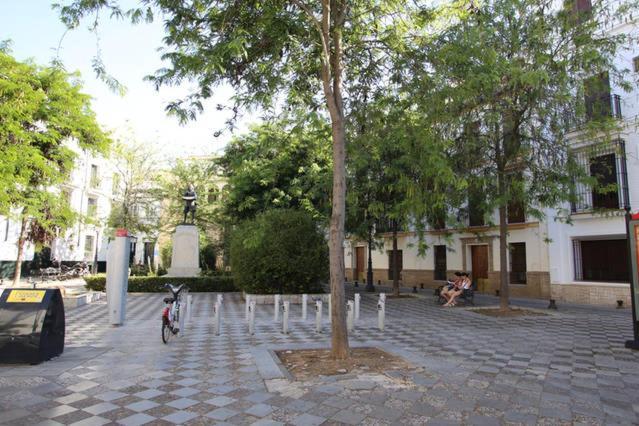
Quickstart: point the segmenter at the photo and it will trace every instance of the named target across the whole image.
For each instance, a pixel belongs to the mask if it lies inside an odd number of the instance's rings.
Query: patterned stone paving
[[[562,306],[548,315],[523,318],[489,318],[462,308],[442,308],[434,304],[433,298],[424,291],[419,298],[387,300],[387,326],[383,334],[377,331],[376,295],[362,294],[362,315],[351,338],[352,345],[374,345],[406,357],[416,368],[406,371],[390,370],[384,375],[342,375],[301,383],[268,374],[269,349],[327,346],[329,325],[324,313],[324,334],[314,333],[314,310],[309,305],[309,318],[301,321],[301,306],[292,306],[290,333],[284,336],[273,319],[273,306],[258,306],[255,335],[248,337],[244,317],[244,306],[238,294],[226,294],[221,336],[214,336],[210,314],[216,295],[211,293],[194,294],[193,319],[184,335],[163,346],[160,335],[160,316],[163,294],[129,295],[127,325],[115,329],[106,324],[106,304],[100,302],[67,312],[67,342],[63,356],[37,366],[0,366],[0,423],[15,425],[194,424],[318,425],[323,424],[633,424],[639,423],[639,354],[622,347],[631,334],[631,311],[580,306]],[[518,304],[544,309],[546,302],[522,300]],[[495,304],[496,299],[478,295],[477,305]]]

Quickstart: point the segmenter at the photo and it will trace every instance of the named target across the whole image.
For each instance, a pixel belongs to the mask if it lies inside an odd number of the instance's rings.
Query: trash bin
[[[37,364],[61,354],[64,349],[65,327],[65,316],[62,296],[59,289],[31,289],[18,288],[14,289],[6,289],[0,297],[0,363],[24,363]]]

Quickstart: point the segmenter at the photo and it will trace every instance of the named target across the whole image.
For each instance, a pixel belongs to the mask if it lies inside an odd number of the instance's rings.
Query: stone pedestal
[[[168,270],[167,276],[176,277],[191,277],[200,275],[199,258],[199,239],[198,230],[195,225],[178,225],[173,235],[172,244],[172,257],[171,266]]]

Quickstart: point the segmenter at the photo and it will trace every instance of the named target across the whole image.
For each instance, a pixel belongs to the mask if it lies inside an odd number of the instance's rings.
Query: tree
[[[63,193],[54,188],[68,178],[73,166],[75,155],[69,144],[74,140],[84,149],[104,151],[109,143],[107,136],[100,128],[90,107],[90,97],[82,93],[77,74],[70,74],[56,66],[42,67],[29,62],[22,63],[15,60],[6,49],[0,49],[0,158],[0,179],[3,189],[0,195],[0,214],[15,218],[21,223],[13,285],[19,282],[25,242],[30,241],[37,244],[49,242],[56,231],[65,228],[74,221],[75,216],[68,206]]]
[[[199,85],[197,91],[185,99],[170,104],[167,109],[184,120],[194,118],[203,107],[202,101],[211,97],[214,86],[222,82],[229,83],[236,91],[233,108],[235,112],[247,106],[257,106],[268,112],[277,102],[317,109],[321,104],[329,116],[333,153],[332,205],[329,232],[330,281],[332,302],[332,355],[340,360],[349,356],[343,283],[344,275],[344,258],[343,253],[346,187],[345,176],[346,117],[348,106],[343,93],[349,93],[354,101],[358,100],[360,73],[363,64],[381,68],[388,51],[399,42],[407,26],[406,14],[408,9],[404,3],[396,0],[358,1],[330,0],[308,3],[303,0],[249,1],[140,1],[141,6],[124,12],[116,2],[105,2],[101,0],[75,0],[70,5],[59,8],[63,22],[71,28],[77,27],[83,17],[107,7],[114,16],[128,16],[134,23],[152,14],[152,5],[163,14],[167,31],[164,41],[167,46],[163,56],[171,66],[160,70],[149,79],[157,86],[176,84],[188,79]]]
[[[248,134],[237,137],[226,147],[224,155],[217,160],[227,181],[224,193],[224,215],[230,223],[236,223],[253,218],[258,214],[270,209],[285,208],[304,210],[311,214],[318,222],[325,222],[330,210],[330,200],[328,196],[330,185],[331,164],[330,129],[326,122],[319,117],[313,116],[307,123],[302,119],[283,119],[253,127]]]
[[[112,158],[115,165],[113,186],[114,200],[108,221],[108,225],[112,231],[118,228],[125,228],[132,234],[144,233],[156,237],[160,226],[159,210],[161,198],[161,192],[158,184],[159,170],[157,163],[157,159],[145,144],[129,140],[125,141],[120,140],[114,144],[112,151]]]
[[[613,62],[614,53],[625,40],[624,35],[613,35],[600,31],[609,14],[602,4],[582,13],[576,5],[568,4],[562,7],[552,0],[491,0],[469,9],[468,14],[443,31],[434,39],[425,41],[430,47],[422,56],[422,70],[413,77],[419,94],[425,101],[423,108],[438,120],[442,133],[452,141],[456,166],[465,176],[468,186],[481,194],[480,215],[498,209],[500,246],[500,307],[507,310],[509,304],[507,256],[508,210],[523,206],[529,215],[543,217],[542,207],[552,207],[571,196],[574,179],[579,172],[571,158],[569,142],[566,135],[572,129],[566,119],[566,112],[583,117],[587,111],[582,102],[584,79],[601,72],[608,72],[617,79],[621,77]],[[602,116],[600,120],[591,120],[587,129],[592,131],[611,130],[611,120]],[[418,80],[425,75],[430,86],[425,88]],[[421,88],[430,94],[424,95]]]

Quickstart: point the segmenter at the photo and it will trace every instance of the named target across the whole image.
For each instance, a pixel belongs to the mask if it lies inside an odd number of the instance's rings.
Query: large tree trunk
[[[12,286],[18,286],[21,276],[21,265],[23,260],[24,254],[24,246],[26,241],[26,237],[28,220],[26,217],[23,217],[21,223],[21,227],[19,236],[17,244],[17,255],[13,280]]]
[[[396,220],[392,220],[392,232],[393,268],[393,293],[395,296],[399,296],[400,292],[399,282],[398,253],[397,235],[398,231],[398,224]]]
[[[345,134],[343,117],[332,121],[333,151],[333,177],[332,200],[332,209],[330,225],[329,246],[330,281],[332,309],[331,315],[332,323],[332,354],[337,359],[346,359],[349,355],[349,347],[346,322],[345,305],[344,278],[345,274],[343,245],[344,239],[345,199],[346,194],[345,163]]]
[[[500,310],[507,310],[509,307],[509,286],[507,240],[508,235],[507,220],[507,209],[505,201],[503,201],[506,194],[505,181],[505,173],[501,170],[498,174],[498,189],[500,201],[499,214],[500,255]]]

